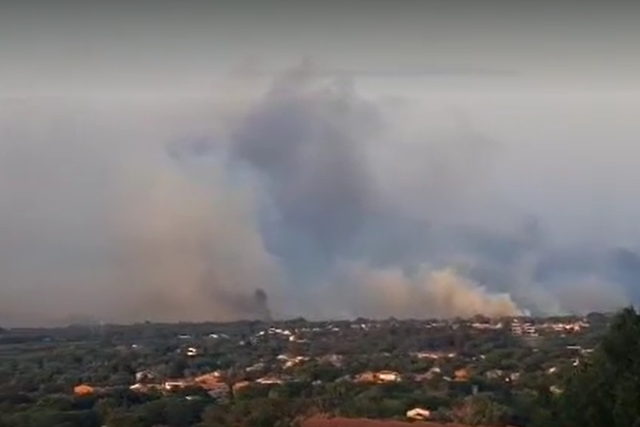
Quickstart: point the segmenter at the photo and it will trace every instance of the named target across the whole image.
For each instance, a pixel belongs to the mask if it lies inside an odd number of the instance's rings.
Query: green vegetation
[[[567,425],[578,425],[586,427],[606,426],[615,427],[640,427],[640,316],[631,308],[627,308],[617,315],[608,332],[591,358],[568,378],[565,392],[558,401],[558,413]]]
[[[241,322],[230,324],[156,324],[81,326],[53,329],[0,329],[0,427],[91,427],[290,426],[313,414],[403,420],[411,408],[428,408],[431,419],[474,425],[507,425],[527,427],[572,426],[640,427],[640,316],[630,307],[613,317],[596,314],[581,318],[522,319],[518,325],[527,324],[527,333],[516,332],[511,319],[491,321],[482,318],[450,321],[372,321],[361,319],[351,322],[310,322],[300,319],[277,323]]]

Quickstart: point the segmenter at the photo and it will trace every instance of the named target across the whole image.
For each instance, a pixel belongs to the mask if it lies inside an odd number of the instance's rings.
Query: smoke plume
[[[398,269],[379,270],[359,268],[352,272],[354,286],[345,293],[351,298],[352,310],[360,316],[375,317],[421,318],[428,317],[449,317],[453,315],[464,317],[470,317],[481,314],[494,317],[522,315],[522,312],[507,294],[491,293],[485,288],[470,280],[460,276],[457,272],[450,268],[434,271],[423,266],[415,275],[410,276]]]
[[[268,304],[268,297],[266,292],[262,289],[257,289],[254,294],[254,301],[256,310],[260,315],[260,319],[263,320],[268,321],[272,320],[272,316],[271,311]]]
[[[531,220],[501,201],[490,185],[501,145],[456,116],[438,114],[401,102],[362,96],[349,78],[327,79],[308,61],[269,80],[245,67],[227,80],[243,90],[220,90],[201,101],[187,103],[98,99],[76,100],[28,100],[5,102],[0,108],[0,317],[16,323],[47,323],[77,315],[112,321],[162,320],[226,320],[301,315],[305,316],[434,317],[519,314],[525,310],[550,314],[618,306],[636,297],[629,290],[640,275],[640,256],[633,248],[558,244],[545,233],[544,220]]]
[[[103,100],[87,105],[70,103],[66,105],[29,104],[25,109],[8,106],[3,111],[1,147],[3,151],[0,189],[3,217],[0,227],[6,238],[2,244],[2,309],[16,323],[51,323],[76,315],[88,315],[108,321],[173,320],[228,320],[263,316],[256,310],[253,293],[258,282],[271,291],[278,289],[278,267],[264,248],[253,213],[251,195],[215,172],[208,173],[206,183],[200,183],[181,170],[164,154],[164,148],[176,125],[159,120],[157,110],[147,117],[148,106],[140,105],[114,115],[115,105]]]

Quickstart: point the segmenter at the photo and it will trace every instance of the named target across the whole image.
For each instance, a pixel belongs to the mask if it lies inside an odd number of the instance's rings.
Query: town
[[[5,329],[0,334],[0,378],[3,388],[0,404],[0,426],[148,426],[273,425],[273,418],[289,416],[289,421],[303,416],[307,425],[343,418],[491,425],[535,426],[547,420],[541,401],[562,393],[562,380],[588,358],[610,322],[609,315],[595,313],[582,317],[488,319],[478,315],[471,319],[435,320],[366,320],[313,322],[302,319],[269,322],[251,321],[221,324],[210,323],[194,324],[76,325],[55,329]],[[61,420],[59,424],[37,424],[47,416]]]

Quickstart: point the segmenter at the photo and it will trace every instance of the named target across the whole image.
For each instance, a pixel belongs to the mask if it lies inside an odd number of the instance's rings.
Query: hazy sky
[[[591,91],[595,89],[619,91],[638,90],[637,77],[640,68],[637,21],[639,7],[632,2],[510,1],[386,2],[382,1],[326,2],[226,2],[189,0],[185,2],[131,2],[121,6],[111,2],[2,2],[0,17],[0,49],[3,59],[1,78],[3,91],[140,91],[183,92],[199,94],[211,84],[211,74],[226,72],[229,67],[249,57],[257,57],[274,66],[286,66],[306,54],[335,66],[363,70],[378,69],[397,70],[435,66],[485,68],[517,70],[525,74],[520,83],[509,83],[508,90],[563,92],[569,90]],[[486,82],[453,82],[471,90],[484,89]],[[430,81],[413,81],[411,92],[426,91]]]
[[[132,306],[113,314],[123,290],[138,284],[142,316],[208,318],[209,306],[189,308],[203,281],[216,282],[211,295],[222,319],[251,309],[228,289],[242,290],[244,297],[260,286],[288,312],[375,314],[379,301],[362,297],[368,288],[399,295],[389,314],[467,313],[471,310],[509,312],[511,301],[493,300],[448,270],[429,271],[465,263],[470,280],[492,292],[508,292],[519,308],[547,311],[584,310],[637,301],[634,279],[640,280],[640,206],[633,185],[640,180],[640,44],[639,7],[632,2],[397,2],[218,2],[27,2],[0,3],[0,225],[4,271],[0,286],[7,316],[37,316],[46,307],[33,301],[38,291],[61,295],[62,288],[76,295],[70,305],[62,296],[42,318],[91,313],[127,320],[135,319]],[[169,144],[191,144],[197,136],[217,150],[215,162],[192,153],[178,162],[166,157]],[[322,297],[335,304],[340,293],[353,291],[352,304],[327,312],[311,306],[309,294],[282,291],[297,289],[326,289]],[[440,307],[441,292],[475,291],[454,307]],[[539,222],[539,242],[530,247],[522,224],[535,217]],[[332,71],[345,71],[355,86],[324,86]],[[297,68],[304,57],[315,61],[315,68]],[[523,255],[515,261],[502,253],[509,248]],[[188,291],[164,292],[181,281]],[[237,175],[252,188],[236,190]],[[581,301],[571,296],[583,285]],[[411,294],[424,285],[427,293]],[[178,309],[168,302],[182,299]]]

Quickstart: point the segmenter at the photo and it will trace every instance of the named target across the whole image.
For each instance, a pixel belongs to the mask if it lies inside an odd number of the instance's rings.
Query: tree
[[[559,415],[562,416],[566,425],[579,425],[585,427],[595,427],[605,425],[612,427],[627,427],[640,423],[640,316],[632,307],[624,309],[615,316],[607,333],[589,361],[580,366],[573,375],[567,379],[564,392],[559,399]]]
[[[500,426],[505,425],[509,415],[508,408],[496,402],[485,396],[479,395],[477,396],[470,396],[466,398],[458,405],[454,407],[450,413],[452,420],[459,423],[474,426],[480,425],[495,426]]]

